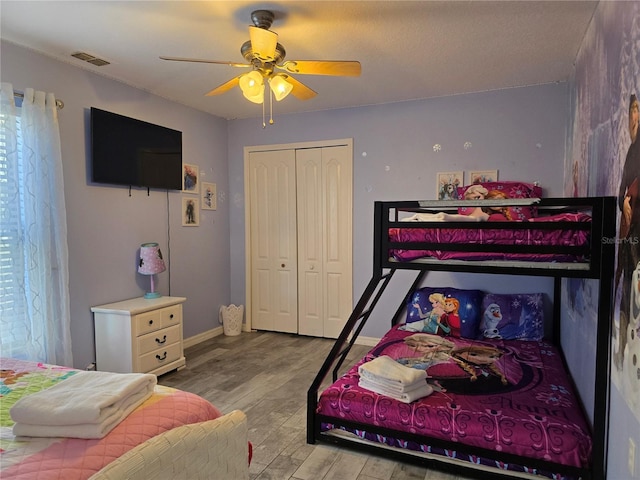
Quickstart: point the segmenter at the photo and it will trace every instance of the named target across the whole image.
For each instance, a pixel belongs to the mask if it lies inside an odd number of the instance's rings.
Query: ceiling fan
[[[294,60],[284,61],[286,53],[284,48],[278,41],[278,34],[270,30],[274,17],[273,12],[266,10],[256,10],[250,15],[253,25],[249,26],[250,39],[241,45],[241,52],[247,63],[241,63],[189,58],[160,56],[162,60],[219,64],[242,68],[251,68],[250,72],[235,77],[208,92],[207,96],[219,95],[228,91],[236,86],[240,87],[245,97],[252,102],[264,105],[264,84],[266,80],[274,97],[279,101],[286,97],[289,93],[301,100],[306,100],[318,95],[315,91],[294,78],[291,74],[342,76],[359,76],[361,72],[360,61],[332,61]]]

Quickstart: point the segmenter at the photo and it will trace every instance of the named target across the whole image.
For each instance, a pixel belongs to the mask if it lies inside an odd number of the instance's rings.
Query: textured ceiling
[[[237,1],[23,1],[1,0],[0,5],[0,35],[3,39],[180,103],[227,119],[262,116],[261,106],[247,102],[237,87],[221,96],[205,97],[206,92],[247,70],[222,65],[162,61],[160,55],[242,62],[240,47],[247,39],[251,11],[268,8],[276,14],[271,29],[279,34],[279,42],[286,48],[286,60],[359,60],[362,65],[361,77],[335,77],[300,75],[295,77],[319,93],[313,100],[301,101],[291,95],[273,106],[276,114],[354,107],[569,80],[577,53],[597,3],[578,1],[313,1],[251,2]],[[98,67],[71,57],[78,50],[109,61],[110,65]]]

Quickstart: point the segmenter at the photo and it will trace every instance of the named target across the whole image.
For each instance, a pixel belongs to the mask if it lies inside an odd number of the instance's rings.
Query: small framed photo
[[[463,178],[464,174],[461,170],[456,172],[445,172],[437,173],[437,200],[454,200],[459,199],[457,187],[463,186]]]
[[[199,194],[199,170],[198,166],[191,164],[183,164],[182,179],[183,185],[182,190],[184,193],[188,193]]]
[[[199,210],[199,199],[195,197],[191,197],[184,196],[182,199],[182,226],[199,226],[200,215]]]
[[[215,183],[202,182],[201,195],[201,202],[202,200],[201,208],[204,210],[216,210],[217,206],[217,188]]]
[[[470,183],[473,184],[490,182],[494,182],[498,180],[498,170],[483,170],[479,171],[472,171],[469,173],[470,177]]]

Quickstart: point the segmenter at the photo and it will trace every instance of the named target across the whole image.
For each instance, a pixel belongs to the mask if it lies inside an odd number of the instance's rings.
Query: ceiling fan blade
[[[325,61],[293,60],[286,61],[281,65],[275,66],[290,73],[301,74],[321,75],[342,76],[359,76],[361,72],[361,64],[357,61]]]
[[[220,61],[201,59],[188,58],[178,57],[174,57],[160,56],[159,58],[163,60],[173,61],[202,63],[217,64],[227,65],[235,67],[250,67],[253,65],[242,63],[230,62],[224,61]]]
[[[237,76],[239,77],[235,77],[221,85],[217,87],[205,94],[205,96],[213,96],[221,94],[226,92],[238,85],[240,80],[241,76]]]
[[[290,93],[300,100],[307,100],[313,98],[318,94],[313,90],[297,80],[293,77],[288,75],[283,75],[288,82],[293,86],[293,87]]]

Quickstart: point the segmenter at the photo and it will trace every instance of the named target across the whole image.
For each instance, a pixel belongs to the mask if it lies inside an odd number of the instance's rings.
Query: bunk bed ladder
[[[385,273],[380,269],[374,269],[373,275],[350,316],[337,340],[308,391],[307,434],[307,443],[315,443],[316,432],[319,428],[313,420],[317,403],[318,390],[332,367],[332,381],[336,382],[341,367],[347,356],[394,274],[397,269],[390,269]],[[419,285],[426,272],[418,270],[416,278],[412,283],[409,293]],[[404,307],[404,303],[399,306],[393,318],[393,323],[396,324]]]

